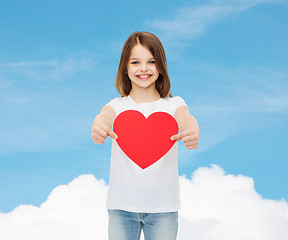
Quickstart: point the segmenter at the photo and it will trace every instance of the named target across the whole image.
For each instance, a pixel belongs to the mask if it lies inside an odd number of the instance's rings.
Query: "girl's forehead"
[[[134,46],[131,51],[130,58],[153,58],[153,56],[149,49],[144,46],[140,44],[138,44]]]

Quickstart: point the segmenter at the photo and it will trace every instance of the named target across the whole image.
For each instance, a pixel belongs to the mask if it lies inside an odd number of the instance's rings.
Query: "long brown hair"
[[[118,71],[116,77],[116,87],[121,96],[128,96],[132,88],[131,81],[128,75],[127,66],[131,53],[132,49],[135,45],[140,44],[145,47],[150,51],[153,56],[155,60],[156,67],[159,73],[159,77],[156,81],[155,86],[160,95],[161,98],[168,97],[166,96],[172,97],[170,90],[170,79],[168,74],[166,57],[164,49],[161,42],[158,37],[151,33],[147,32],[133,32],[128,38],[125,43],[123,47],[119,64]]]

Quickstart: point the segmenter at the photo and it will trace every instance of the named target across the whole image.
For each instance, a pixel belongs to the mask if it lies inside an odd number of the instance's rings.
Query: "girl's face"
[[[154,57],[150,51],[142,45],[138,44],[132,48],[131,54],[127,65],[128,75],[131,81],[132,87],[132,89],[139,88],[143,88],[147,89],[153,87],[155,88],[155,83],[158,78],[159,74],[159,73],[156,67]]]

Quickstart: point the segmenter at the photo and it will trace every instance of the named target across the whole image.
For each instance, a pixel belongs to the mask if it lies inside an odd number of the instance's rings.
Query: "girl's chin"
[[[141,80],[141,82],[137,81],[139,82],[133,82],[132,85],[132,89],[133,87],[140,88],[150,88],[152,86],[156,87],[155,86],[155,82],[148,82]]]

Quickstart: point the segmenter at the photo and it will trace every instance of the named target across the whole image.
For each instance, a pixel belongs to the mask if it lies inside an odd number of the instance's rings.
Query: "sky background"
[[[21,204],[40,206],[57,186],[67,184],[80,175],[92,174],[108,183],[111,139],[103,145],[95,145],[91,139],[91,123],[103,105],[119,95],[115,87],[115,79],[122,47],[128,36],[135,31],[149,31],[157,35],[163,43],[166,52],[173,95],[182,97],[188,105],[191,113],[199,122],[201,139],[199,149],[192,151],[187,150],[181,142],[179,146],[179,174],[190,178],[194,171],[200,167],[220,166],[226,173],[235,176],[246,176],[253,180],[255,190],[263,199],[288,200],[287,149],[288,127],[288,2],[284,0],[196,1],[98,1],[54,0],[30,1],[0,0],[0,181],[0,212],[8,213]]]

